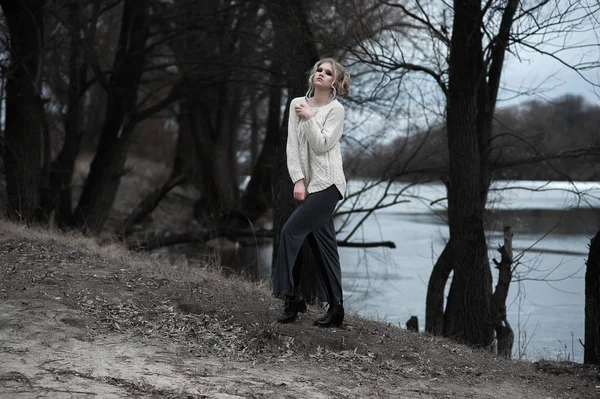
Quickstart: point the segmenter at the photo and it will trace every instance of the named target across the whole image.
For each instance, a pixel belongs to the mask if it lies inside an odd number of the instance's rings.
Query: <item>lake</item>
[[[570,182],[506,181],[494,183],[489,197],[487,228],[491,258],[500,259],[496,249],[502,242],[503,225],[512,225],[514,254],[520,260],[507,299],[508,318],[515,332],[514,356],[532,360],[545,359],[583,361],[583,349],[578,340],[584,341],[585,265],[588,244],[600,225],[600,183]],[[396,249],[382,248],[360,249],[341,247],[340,252],[346,308],[363,316],[403,326],[412,314],[418,317],[421,331],[424,327],[426,288],[431,270],[448,237],[448,229],[445,223],[445,187],[441,184],[422,184],[394,183],[387,190],[378,185],[354,203],[354,207],[371,207],[385,195],[385,204],[395,199],[405,201],[376,211],[356,231],[350,241],[394,241]],[[270,278],[271,245],[251,250],[256,261],[256,252],[262,278]],[[345,226],[343,217],[336,218],[339,240],[343,240],[355,226],[360,216],[353,216]],[[348,193],[359,191],[365,182],[349,181]],[[341,205],[340,211],[349,210],[353,204],[349,201]],[[496,269],[492,267],[492,275],[496,278]]]

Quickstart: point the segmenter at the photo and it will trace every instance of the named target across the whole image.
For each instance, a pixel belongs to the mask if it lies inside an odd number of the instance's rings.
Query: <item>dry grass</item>
[[[516,380],[525,380],[552,392],[580,390],[588,394],[596,391],[589,381],[568,373],[552,376],[536,371],[531,363],[497,359],[488,353],[425,334],[412,333],[392,325],[362,318],[353,313],[348,316],[342,329],[318,329],[311,324],[321,311],[313,307],[294,324],[282,325],[273,322],[282,304],[271,297],[265,283],[256,283],[218,273],[218,264],[189,263],[183,258],[172,264],[167,254],[159,252],[151,254],[130,252],[117,243],[102,244],[93,239],[34,228],[28,228],[2,221],[0,225],[0,258],[5,265],[14,264],[1,285],[4,295],[13,298],[38,295],[63,298],[63,303],[73,307],[93,318],[99,326],[94,332],[131,333],[146,337],[167,338],[199,357],[208,354],[235,359],[282,359],[303,358],[307,361],[335,365],[343,370],[353,370],[356,366],[364,373],[375,375],[400,375],[410,379],[433,379],[455,384],[490,383],[499,384]],[[23,292],[33,278],[36,290]],[[597,379],[598,372],[593,370],[588,374]]]
[[[262,281],[254,282],[236,278],[233,274],[226,275],[222,273],[222,269],[217,254],[207,255],[201,260],[195,259],[192,263],[186,255],[174,256],[169,250],[159,250],[148,253],[132,251],[125,247],[121,241],[87,237],[77,232],[65,232],[39,227],[30,227],[0,219],[0,232],[15,237],[19,237],[32,242],[40,242],[62,246],[105,261],[125,267],[131,272],[142,272],[146,275],[178,281],[183,281],[193,284],[210,282],[210,283],[229,287],[234,282],[240,289],[246,292],[264,289],[266,283]]]

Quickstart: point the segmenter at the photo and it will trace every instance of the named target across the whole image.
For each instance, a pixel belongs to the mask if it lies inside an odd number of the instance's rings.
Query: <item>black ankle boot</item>
[[[304,299],[301,295],[297,294],[294,296],[285,296],[285,305],[283,313],[276,319],[280,323],[291,323],[295,321],[299,312],[306,312],[307,308],[306,303]]]
[[[341,326],[344,318],[345,314],[342,301],[339,303],[334,303],[330,304],[329,309],[325,316],[315,321],[314,325],[321,327],[337,327]]]

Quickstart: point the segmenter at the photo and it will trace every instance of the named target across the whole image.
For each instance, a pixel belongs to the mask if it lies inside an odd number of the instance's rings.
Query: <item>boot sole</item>
[[[306,303],[303,299],[302,302],[295,306],[296,315],[288,319],[281,319],[281,321],[278,317],[277,321],[282,324],[287,324],[295,322],[297,318],[298,313],[303,313],[307,312],[307,307]]]
[[[283,324],[287,324],[295,322],[297,319],[297,315],[292,318],[286,319],[277,319],[277,322]]]
[[[324,328],[335,327],[341,327],[343,323],[343,319],[338,321],[339,320],[332,321],[328,323],[324,323],[319,320],[316,320],[313,324],[313,325]]]

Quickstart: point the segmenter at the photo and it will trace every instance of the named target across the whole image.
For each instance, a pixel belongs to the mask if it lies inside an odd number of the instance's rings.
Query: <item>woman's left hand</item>
[[[305,103],[301,103],[295,107],[295,110],[298,116],[303,118],[307,120],[311,119],[314,115],[314,111],[306,104]]]

